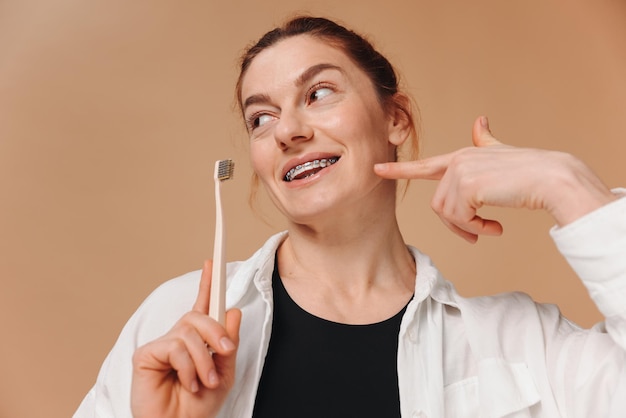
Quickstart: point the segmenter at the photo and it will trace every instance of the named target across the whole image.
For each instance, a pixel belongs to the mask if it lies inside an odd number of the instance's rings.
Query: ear
[[[406,94],[398,92],[391,98],[389,120],[389,142],[397,147],[404,143],[411,136],[413,118],[410,99]]]

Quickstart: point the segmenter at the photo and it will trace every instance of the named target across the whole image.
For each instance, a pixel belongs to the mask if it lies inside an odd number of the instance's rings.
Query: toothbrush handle
[[[225,244],[225,237],[223,219],[221,196],[221,180],[215,179],[215,189],[216,215],[214,249],[209,312],[209,316],[223,325],[225,324],[225,291],[226,287],[225,260],[225,254],[224,250]]]

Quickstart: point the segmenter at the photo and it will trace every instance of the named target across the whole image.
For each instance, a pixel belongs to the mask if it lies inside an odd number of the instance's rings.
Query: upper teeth
[[[287,172],[284,178],[284,180],[289,182],[299,175],[309,170],[319,168],[323,168],[332,165],[338,161],[338,157],[332,157],[330,158],[318,159],[304,163],[305,164],[298,165]]]

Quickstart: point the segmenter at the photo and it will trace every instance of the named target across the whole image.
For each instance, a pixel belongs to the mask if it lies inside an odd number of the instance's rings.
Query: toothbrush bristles
[[[218,165],[217,178],[221,181],[227,180],[233,178],[234,170],[234,161],[230,159],[225,160],[219,160]]]

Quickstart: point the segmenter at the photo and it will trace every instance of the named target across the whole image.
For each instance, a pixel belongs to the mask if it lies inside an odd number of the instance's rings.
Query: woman
[[[162,285],[144,303],[127,324],[76,416],[137,417],[328,417],[595,416],[617,416],[625,411],[626,313],[624,309],[626,281],[626,199],[619,199],[582,162],[562,153],[514,148],[500,143],[491,135],[486,118],[479,117],[473,127],[473,147],[419,161],[397,162],[400,147],[416,143],[409,98],[399,90],[392,66],[365,39],[326,19],[302,17],[268,33],[245,53],[236,92],[250,137],[251,161],[256,175],[287,220],[288,230],[271,238],[250,260],[229,264],[228,310],[225,328],[208,317],[210,264],[206,262],[202,273],[191,273]],[[439,179],[432,207],[451,230],[472,243],[482,234],[500,235],[500,223],[482,218],[475,212],[484,205],[547,210],[558,225],[552,233],[559,249],[577,271],[607,319],[606,326],[584,331],[562,318],[555,307],[536,304],[523,294],[467,299],[460,297],[423,254],[404,243],[395,217],[396,179]]]

